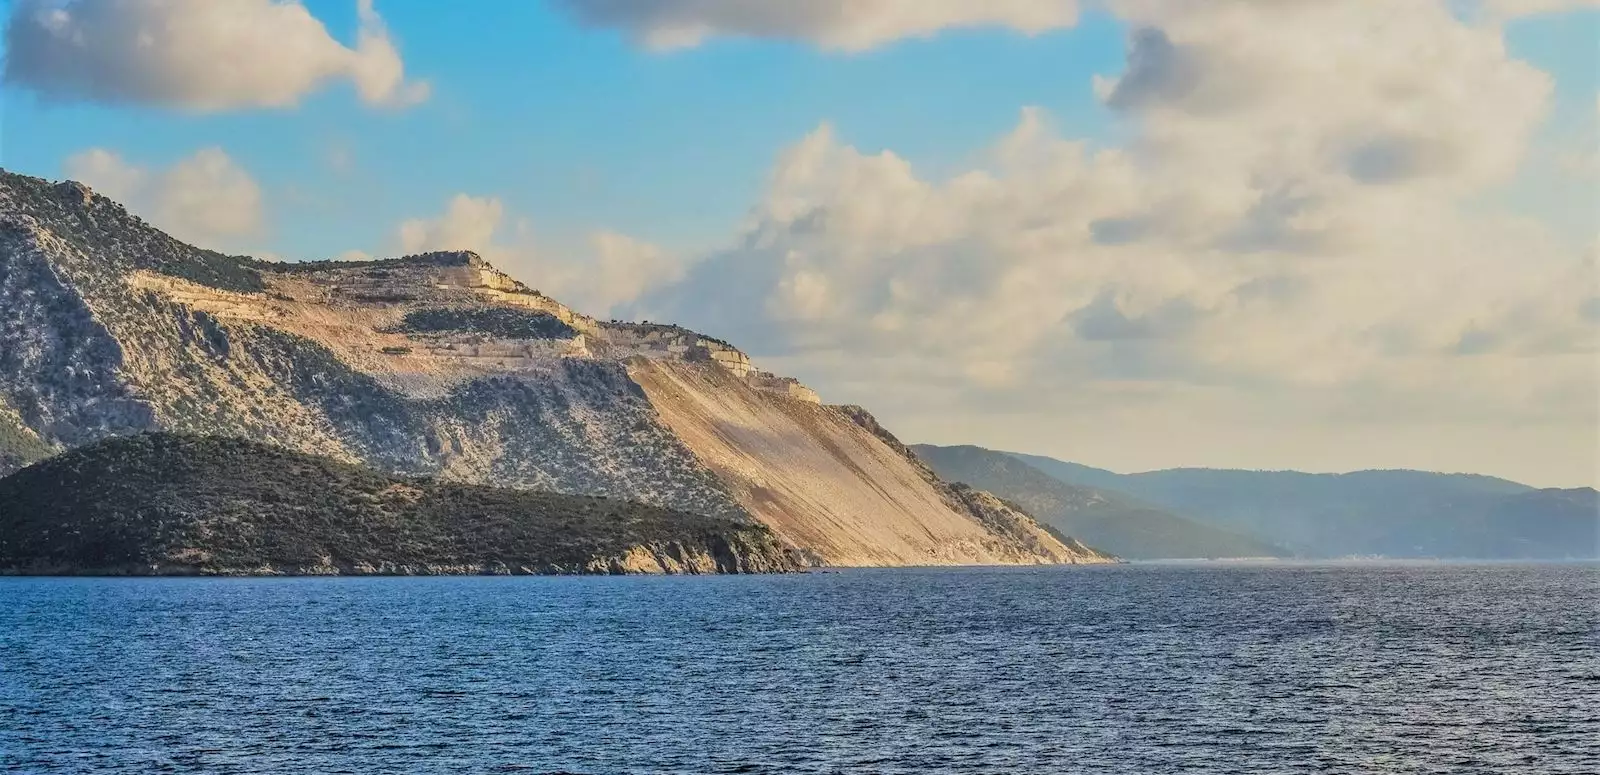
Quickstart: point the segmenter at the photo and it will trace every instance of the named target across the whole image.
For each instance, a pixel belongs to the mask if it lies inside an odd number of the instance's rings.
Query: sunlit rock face
[[[863,565],[1091,562],[1106,559],[1089,549],[1059,540],[1004,504],[986,508],[941,482],[876,426],[831,406],[795,380],[760,371],[733,344],[670,325],[597,321],[507,276],[471,252],[444,252],[365,262],[274,263],[218,254],[182,244],[80,185],[0,173],[0,445],[18,438],[10,466],[108,436],[155,430],[239,436],[402,473],[429,474],[466,482],[618,497],[700,513],[758,519],[820,563]]]

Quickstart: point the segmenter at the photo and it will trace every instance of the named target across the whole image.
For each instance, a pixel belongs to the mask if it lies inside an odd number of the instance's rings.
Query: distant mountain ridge
[[[1281,548],[1240,533],[1223,530],[1178,515],[1114,491],[1063,482],[1013,456],[972,446],[912,445],[913,451],[942,477],[972,485],[1011,500],[1044,523],[1119,556],[1136,559],[1279,557],[1288,553]]]
[[[1006,453],[1062,481],[1073,484],[1113,489],[1220,528],[1247,532],[1310,557],[1356,556],[1563,559],[1600,558],[1600,492],[1590,488],[1544,490],[1492,476],[1400,470],[1371,470],[1340,474],[1214,469],[1177,469],[1121,474],[1037,455]]]

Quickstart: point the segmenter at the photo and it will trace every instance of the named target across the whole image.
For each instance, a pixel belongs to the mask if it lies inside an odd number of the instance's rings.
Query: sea
[[[956,773],[1519,773],[1549,775],[1600,773],[1600,565],[1364,563],[1207,563],[1063,567],[862,570],[770,576],[154,579],[0,578],[0,773]]]

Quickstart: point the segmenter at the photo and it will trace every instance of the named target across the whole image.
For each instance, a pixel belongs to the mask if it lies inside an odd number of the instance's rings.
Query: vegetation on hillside
[[[96,195],[87,187],[71,181],[57,183],[0,170],[0,185],[7,198],[5,210],[52,224],[54,233],[87,255],[111,253],[125,269],[143,269],[228,291],[257,292],[266,288],[258,269],[264,263],[245,257],[231,256],[187,245],[156,229],[144,228],[144,222],[110,199]]]
[[[485,307],[475,309],[443,308],[417,310],[407,313],[397,331],[408,333],[472,332],[513,339],[568,339],[576,335],[577,331],[555,316],[545,312],[502,307]]]
[[[273,263],[264,268],[283,274],[313,274],[326,271],[353,269],[364,269],[369,277],[383,277],[385,271],[395,268],[410,267],[453,267],[468,266],[477,258],[475,253],[467,251],[437,251],[393,258],[348,260],[321,260]]]
[[[546,573],[627,572],[658,567],[691,572],[757,572],[793,570],[795,561],[764,526],[610,499],[465,485],[387,475],[350,464],[237,439],[169,434],[147,434],[103,441],[65,453],[0,480],[0,570],[39,573]]]

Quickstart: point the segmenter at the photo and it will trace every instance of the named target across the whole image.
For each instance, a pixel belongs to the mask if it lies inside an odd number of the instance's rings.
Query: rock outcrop
[[[81,186],[0,173],[0,403],[30,449],[7,466],[109,437],[155,430],[242,437],[406,476],[430,476],[456,482],[621,498],[712,517],[759,521],[819,563],[877,565],[1101,561],[1100,555],[1063,543],[1019,512],[1001,521],[963,500],[901,449],[794,380],[759,371],[733,344],[672,325],[595,321],[528,287],[466,251],[365,262],[272,263],[200,250],[177,241]]]

